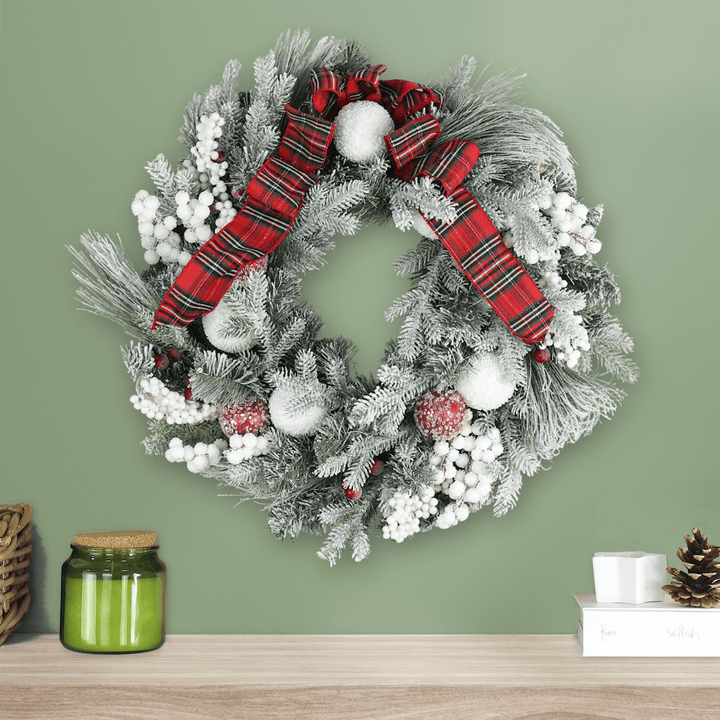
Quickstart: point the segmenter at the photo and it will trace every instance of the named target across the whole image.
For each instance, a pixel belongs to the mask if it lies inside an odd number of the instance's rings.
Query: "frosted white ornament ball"
[[[496,355],[488,353],[479,353],[468,360],[460,374],[456,388],[463,398],[468,406],[474,409],[488,411],[498,408],[508,401],[513,394],[516,384],[502,369],[499,359]]]
[[[232,310],[222,299],[213,311],[203,316],[202,321],[204,330],[208,340],[215,347],[224,352],[231,353],[237,353],[252,347],[255,343],[255,338],[251,331],[237,336],[227,334],[225,329],[232,314]]]
[[[429,239],[436,239],[437,237],[434,231],[422,216],[420,215],[419,211],[415,211],[413,218],[413,227],[422,236]]]
[[[313,405],[299,414],[291,413],[287,408],[295,398],[295,394],[291,388],[281,387],[275,390],[270,397],[268,404],[271,420],[274,426],[289,435],[296,437],[302,437],[313,433],[319,426],[325,417],[326,413],[325,409],[318,405]]]
[[[381,155],[385,152],[384,136],[394,130],[394,123],[389,113],[383,106],[371,101],[358,101],[350,103],[342,108],[338,114],[335,123],[334,143],[339,153],[351,161],[360,162],[367,162]]]

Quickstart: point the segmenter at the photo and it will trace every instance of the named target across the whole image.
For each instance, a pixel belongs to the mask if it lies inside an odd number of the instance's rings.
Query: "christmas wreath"
[[[156,190],[138,192],[131,204],[149,268],[138,274],[117,242],[92,232],[82,237],[83,250],[74,250],[80,299],[88,310],[117,321],[134,339],[123,351],[124,363],[137,385],[130,402],[148,418],[147,453],[161,455],[267,506],[269,528],[280,538],[304,531],[327,534],[319,555],[333,564],[348,543],[357,561],[369,552],[368,530],[380,528],[383,537],[400,542],[420,531],[453,526],[487,505],[499,516],[515,505],[523,478],[613,413],[624,393],[611,380],[634,381],[638,372],[628,356],[633,343],[608,308],[621,298],[611,271],[596,264],[601,206],[589,208],[577,198],[573,162],[557,128],[543,113],[514,103],[518,79],[504,75],[473,85],[474,59],[465,57],[443,78],[420,85],[410,81],[380,79],[386,67],[373,64],[355,42],[287,33],[270,53],[254,63],[255,89],[238,92],[238,62],[228,63],[221,82],[189,104],[180,137],[188,152],[175,168],[161,155],[146,166]],[[366,223],[390,220],[402,231],[418,231],[418,245],[395,262],[396,273],[412,277],[413,287],[388,308],[387,319],[404,318],[398,337],[389,343],[375,378],[350,373],[353,344],[344,338],[318,338],[323,321],[301,298],[302,275],[321,266],[336,234],[353,234]]]

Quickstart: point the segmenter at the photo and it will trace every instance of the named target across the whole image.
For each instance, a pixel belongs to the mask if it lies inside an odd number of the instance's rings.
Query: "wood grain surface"
[[[447,719],[538,720],[707,720],[720,718],[720,658],[582,658],[571,636],[415,636],[169,636],[163,648],[149,653],[110,656],[73,653],[62,648],[56,635],[15,635],[0,650],[0,717],[34,720],[130,720],[137,718],[189,719],[306,718],[313,720]]]

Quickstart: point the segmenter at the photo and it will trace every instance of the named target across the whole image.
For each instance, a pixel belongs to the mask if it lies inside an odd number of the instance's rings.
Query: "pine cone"
[[[677,555],[688,572],[684,572],[668,566],[667,570],[677,582],[662,586],[672,599],[684,606],[701,607],[712,607],[720,605],[720,562],[714,561],[720,554],[720,547],[707,544],[707,536],[702,534],[696,527],[692,532],[693,536],[688,535],[684,536],[688,548],[678,547]]]

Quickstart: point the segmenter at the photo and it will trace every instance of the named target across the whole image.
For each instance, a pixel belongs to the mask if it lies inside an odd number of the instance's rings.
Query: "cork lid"
[[[156,533],[151,531],[97,531],[93,532],[80,533],[75,535],[74,545],[80,547],[88,548],[133,549],[148,548],[157,547],[156,538]]]

